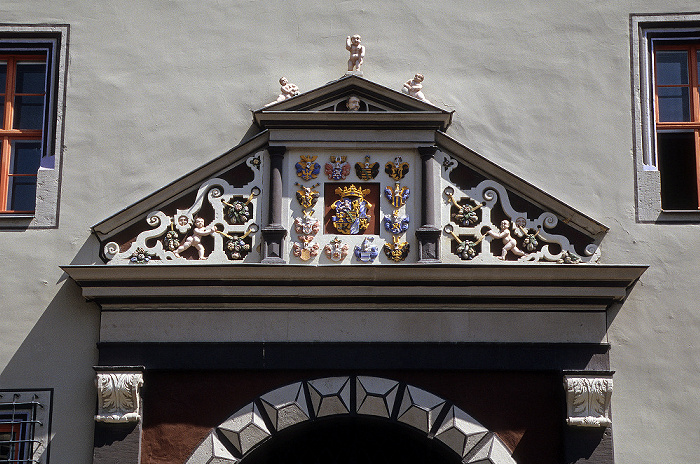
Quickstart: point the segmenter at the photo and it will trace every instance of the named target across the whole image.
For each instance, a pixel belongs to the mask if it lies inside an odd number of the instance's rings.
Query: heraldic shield
[[[339,233],[349,235],[356,235],[362,233],[369,226],[371,217],[367,213],[369,209],[372,205],[363,197],[368,194],[371,190],[358,188],[353,185],[349,187],[336,188],[335,193],[340,195],[340,199],[335,201],[330,207],[336,212],[332,217],[333,224]]]

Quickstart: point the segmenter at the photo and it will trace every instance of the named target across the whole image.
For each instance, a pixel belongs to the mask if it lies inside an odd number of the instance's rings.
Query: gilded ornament
[[[231,224],[236,225],[244,224],[252,219],[253,211],[251,202],[254,197],[260,194],[260,190],[258,187],[254,187],[251,192],[246,201],[240,200],[236,200],[231,203],[228,202],[223,199],[220,201],[226,206],[225,211],[227,219]]]
[[[454,229],[452,225],[448,224],[444,226],[444,232],[452,236],[455,241],[457,241],[458,245],[456,250],[456,254],[463,260],[470,260],[477,256],[478,252],[476,246],[480,244],[484,237],[484,236],[479,237],[476,241],[471,241],[467,240],[463,241],[454,233]]]
[[[397,156],[393,162],[388,162],[385,166],[385,171],[390,177],[396,181],[401,181],[409,171],[409,164],[403,161],[401,156]]]
[[[220,231],[216,231],[221,235],[228,239],[224,245],[225,250],[230,259],[235,260],[243,260],[251,250],[251,245],[250,240],[245,240],[249,235],[258,231],[259,227],[255,223],[251,224],[243,235],[230,235]]]
[[[378,175],[379,169],[379,162],[370,163],[370,156],[366,154],[364,163],[359,163],[359,162],[355,164],[355,170],[357,175],[361,180],[368,181],[374,179]]]
[[[172,222],[171,224],[171,229],[165,235],[163,239],[163,248],[167,251],[174,251],[180,246],[180,242],[178,233],[172,228]]]
[[[324,252],[329,259],[336,262],[341,262],[347,255],[349,250],[349,246],[341,241],[337,236],[331,242],[324,247]]]
[[[476,211],[482,207],[485,203],[473,205],[468,203],[464,205],[459,204],[453,195],[454,191],[450,186],[444,190],[444,194],[448,197],[450,201],[457,209],[457,213],[453,214],[452,216],[460,226],[464,227],[473,226],[479,222],[479,218]],[[470,198],[466,197],[467,202],[474,201]]]
[[[346,156],[330,156],[330,162],[325,164],[325,172],[329,179],[330,180],[342,180],[346,178],[350,173],[351,168]]]
[[[320,195],[318,191],[313,190],[314,188],[319,186],[321,184],[317,183],[310,187],[306,187],[298,183],[294,184],[301,189],[296,191],[296,198],[303,209],[313,208],[316,204]]]
[[[383,222],[385,228],[389,233],[397,235],[404,233],[408,229],[410,220],[408,216],[399,216],[398,210],[394,210],[391,216],[385,216]]]
[[[363,197],[368,194],[371,190],[354,187],[356,186],[350,184],[350,187],[336,188],[335,193],[341,196],[341,199],[337,200],[331,205],[331,209],[335,210],[335,215],[331,216],[334,227],[342,234],[349,235],[356,235],[362,233],[368,227],[371,216],[367,214],[372,205]]]
[[[318,243],[313,241],[314,237],[311,235],[298,235],[299,242],[293,242],[293,255],[305,261],[307,261],[314,257],[318,254],[320,247]]]
[[[320,164],[316,163],[317,156],[305,155],[300,155],[300,162],[295,163],[295,167],[297,171],[297,175],[304,181],[308,181],[317,177],[320,172],[321,167]]]
[[[408,242],[401,242],[398,236],[394,235],[392,243],[385,243],[383,248],[384,252],[388,258],[396,262],[404,261],[407,256],[410,250],[410,246]]]
[[[397,181],[394,188],[387,186],[384,191],[385,196],[389,201],[394,208],[399,208],[405,205],[410,195],[410,189],[407,187],[401,187]]]
[[[379,252],[377,247],[373,245],[374,237],[366,237],[363,241],[361,245],[355,246],[354,250],[354,254],[359,261],[366,262],[373,262],[377,257]]]

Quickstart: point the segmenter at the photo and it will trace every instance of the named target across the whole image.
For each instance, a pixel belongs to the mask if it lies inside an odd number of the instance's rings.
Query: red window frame
[[[15,107],[15,96],[42,96],[46,99],[46,86],[43,93],[17,93],[15,88],[17,63],[27,62],[46,63],[46,55],[0,54],[0,62],[7,64],[5,89],[0,89],[0,97],[4,98],[3,123],[0,129],[0,213],[33,213],[33,210],[10,210],[8,203],[8,192],[11,178],[22,177],[37,177],[37,173],[29,174],[16,174],[10,171],[12,156],[12,143],[19,140],[28,141],[37,141],[41,143],[43,135],[43,129],[20,129],[14,127]]]

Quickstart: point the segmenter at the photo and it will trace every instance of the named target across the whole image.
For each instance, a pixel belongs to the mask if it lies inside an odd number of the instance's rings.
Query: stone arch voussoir
[[[497,436],[449,401],[416,387],[396,380],[367,376],[342,376],[315,379],[293,383],[271,391],[259,397],[233,414],[221,424],[214,428],[188,459],[185,464],[223,464],[238,463],[252,450],[262,444],[283,429],[307,422],[329,417],[349,415],[378,417],[406,425],[422,433],[427,437],[439,440],[460,457],[464,464],[516,464],[510,452]]]

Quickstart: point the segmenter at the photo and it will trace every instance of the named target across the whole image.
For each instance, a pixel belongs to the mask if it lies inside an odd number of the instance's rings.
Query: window
[[[638,220],[658,222],[700,222],[700,102],[698,82],[700,71],[700,14],[670,14],[666,15],[632,15],[632,66],[635,125],[635,153]]]
[[[35,206],[37,174],[42,156],[42,139],[47,92],[46,56],[43,52],[34,54],[0,55],[0,101],[3,105],[4,114],[0,115],[2,144],[0,148],[0,211],[33,213]]]
[[[657,163],[661,178],[661,200],[663,210],[689,210],[698,208],[698,197],[700,177],[698,173],[700,149],[700,103],[698,99],[698,54],[700,54],[700,42],[689,44],[657,45],[654,49],[654,64],[656,145]]]
[[[64,103],[68,26],[26,26],[0,25],[0,121],[0,227],[56,227],[58,218],[58,200],[62,146],[62,127]]]
[[[51,390],[29,391],[6,391],[0,390],[0,463],[16,464],[23,463],[48,463],[48,443],[52,394]]]

